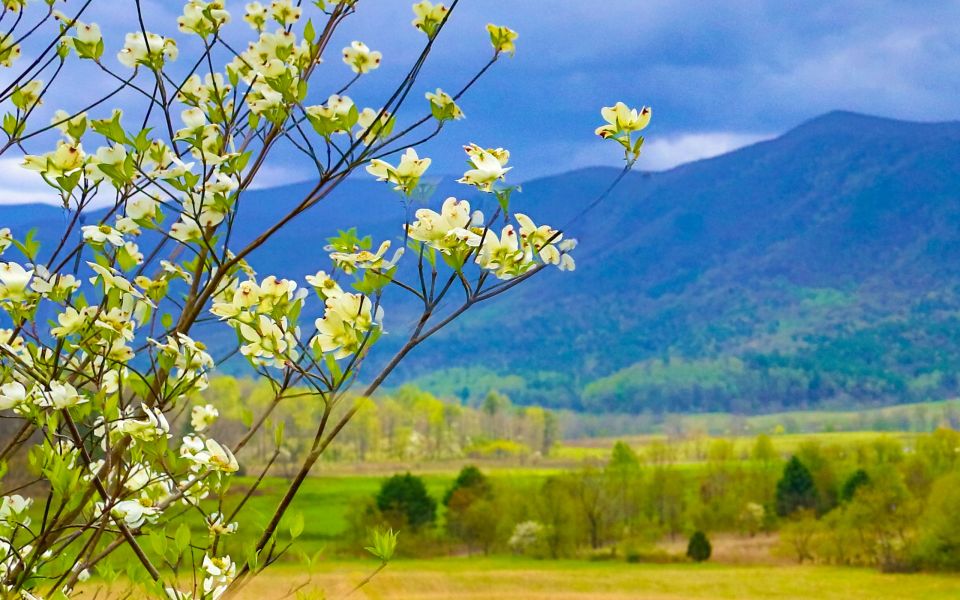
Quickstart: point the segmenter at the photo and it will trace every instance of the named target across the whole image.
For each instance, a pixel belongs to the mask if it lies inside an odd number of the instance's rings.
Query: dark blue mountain
[[[487,305],[479,306],[413,353],[391,383],[413,380],[444,394],[471,400],[497,388],[518,401],[599,411],[766,410],[794,407],[863,405],[940,398],[960,392],[956,374],[960,358],[960,123],[910,123],[835,111],[806,123],[778,138],[661,173],[630,173],[604,202],[571,224],[570,232],[581,240],[575,273],[546,272]],[[348,182],[250,258],[257,270],[301,278],[326,266],[325,239],[338,228],[355,225],[376,239],[398,238],[404,214],[422,204],[405,207],[386,186],[361,177]],[[557,225],[569,222],[615,178],[617,169],[592,168],[527,182],[511,207]],[[309,187],[299,184],[247,194],[236,233],[243,240],[297,202]],[[56,207],[0,207],[0,223],[19,231],[39,224],[48,230],[66,218]],[[387,299],[386,353],[401,340],[416,308],[396,297]],[[433,207],[449,194],[474,199],[468,189],[443,178],[428,202]]]

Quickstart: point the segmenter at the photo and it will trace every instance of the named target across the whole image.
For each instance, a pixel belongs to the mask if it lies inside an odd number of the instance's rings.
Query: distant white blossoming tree
[[[175,24],[146,22],[139,0],[100,2],[100,8],[124,12],[131,25],[120,41],[87,20],[94,0],[5,0],[0,26],[2,153],[19,157],[64,207],[65,220],[48,224],[59,241],[42,249],[34,233],[0,229],[0,304],[0,413],[14,432],[0,444],[0,465],[19,464],[18,484],[0,490],[0,591],[4,597],[64,598],[116,556],[124,556],[126,579],[143,594],[180,599],[228,597],[278,558],[304,525],[285,514],[311,469],[355,413],[350,399],[372,395],[411,350],[477,303],[490,299],[552,265],[572,271],[574,239],[509,208],[508,151],[465,145],[470,168],[459,181],[496,197],[499,209],[485,216],[461,199],[447,198],[438,210],[418,209],[412,222],[397,225],[397,237],[377,245],[348,231],[333,238],[316,260],[328,264],[303,283],[254,273],[246,259],[293,220],[311,218],[310,210],[355,171],[362,168],[409,198],[431,162],[415,150],[464,115],[456,102],[495,62],[515,52],[515,31],[487,24],[492,53],[457,92],[415,92],[423,65],[458,4],[416,3],[410,41],[419,54],[394,91],[366,108],[345,95],[359,79],[378,69],[384,57],[359,40],[340,50],[331,46],[336,30],[367,3],[361,0],[249,3],[238,25],[221,1],[189,0]],[[237,544],[230,534],[249,526],[242,509],[274,462],[256,466],[238,495],[226,495],[248,440],[269,421],[270,410],[284,401],[310,401],[323,407],[312,442],[271,517],[256,530],[255,544]],[[218,410],[195,400],[218,364],[238,352],[274,389],[273,401],[231,448],[208,435]],[[244,219],[243,203],[274,151],[282,145],[301,152],[311,166],[312,188],[273,222],[249,223],[259,234],[240,243],[232,233]],[[382,333],[384,291],[390,287],[415,298],[423,311],[405,343],[378,372],[360,375],[360,367]],[[624,146],[627,171],[638,157],[650,110],[631,110],[622,103],[605,109],[598,134]],[[206,321],[234,331],[236,343],[217,357],[195,336],[196,324]],[[388,561],[396,537],[380,532],[371,551]],[[423,116],[403,123],[394,115],[419,96]],[[68,105],[51,114],[37,107],[50,98]],[[179,39],[153,31],[179,30]],[[306,323],[303,314],[323,315]]]

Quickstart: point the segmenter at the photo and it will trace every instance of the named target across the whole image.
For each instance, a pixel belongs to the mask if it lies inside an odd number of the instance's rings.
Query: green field
[[[297,541],[297,549],[310,553],[324,548],[342,533],[348,524],[347,518],[351,508],[364,503],[375,496],[386,475],[340,475],[315,477],[307,479],[287,515],[303,514],[305,524],[303,533]],[[255,530],[258,523],[265,522],[269,518],[286,486],[286,480],[279,478],[268,478],[262,484],[259,490],[247,503],[245,510],[245,521],[253,524],[247,530]],[[501,469],[491,472],[492,479],[508,478],[513,482],[535,484],[556,471],[545,469]],[[455,469],[444,473],[431,473],[423,476],[429,493],[435,498],[441,498],[456,476]],[[234,486],[237,499],[251,481],[240,477]],[[237,535],[242,538],[242,531]]]
[[[678,564],[656,565],[629,565],[621,562],[541,561],[514,558],[476,559],[451,559],[396,561],[364,587],[352,594],[351,598],[420,600],[435,599],[500,600],[509,598],[555,600],[690,600],[697,599],[860,600],[943,600],[960,597],[960,577],[945,575],[913,574],[882,574],[872,570],[807,566],[739,566]],[[305,597],[343,598],[376,566],[373,562],[324,562],[309,576],[291,567],[278,567],[250,584],[239,597],[263,600],[286,597],[295,590],[311,593]]]
[[[374,497],[383,481],[392,474],[405,472],[408,468],[396,463],[369,463],[357,466],[358,472],[350,473],[351,465],[328,465],[326,471],[306,480],[288,515],[303,514],[306,526],[296,548],[312,553],[324,547],[340,535],[348,525],[347,518],[351,508],[364,503]],[[585,461],[604,462],[609,458],[610,450],[618,438],[598,438],[562,444],[550,461],[524,466],[516,465],[508,461],[429,461],[409,466],[409,470],[422,477],[431,496],[441,499],[463,464],[477,463],[493,480],[508,480],[513,484],[534,486],[549,476],[563,470],[562,464],[574,469]],[[880,439],[891,438],[908,445],[916,433],[836,432],[773,435],[771,440],[776,451],[786,458],[806,442],[847,448],[871,444]],[[256,494],[246,503],[245,516],[253,523],[266,522],[286,487],[286,479],[271,477],[264,480]],[[673,468],[694,472],[703,466],[702,458],[712,439],[691,439],[670,441],[676,463]],[[645,452],[653,443],[667,440],[662,434],[622,438],[638,452]],[[755,441],[754,437],[728,438],[733,445],[734,457],[747,458]],[[238,500],[251,482],[250,478],[238,478],[233,485],[233,497]]]
[[[512,555],[502,543],[491,557],[463,557],[464,549],[443,536],[422,538],[430,545],[395,560],[369,584],[354,593],[350,592],[378,566],[376,560],[362,558],[363,541],[343,534],[350,530],[351,514],[373,500],[385,479],[394,473],[410,471],[422,477],[429,496],[442,499],[463,464],[478,462],[491,481],[520,492],[512,502],[535,502],[545,479],[560,472],[574,473],[578,464],[607,462],[616,437],[564,442],[549,459],[524,463],[511,459],[477,461],[459,460],[423,460],[411,462],[325,463],[304,484],[287,514],[288,523],[303,518],[303,532],[277,564],[247,586],[240,598],[295,598],[458,599],[528,598],[537,599],[807,599],[923,599],[960,598],[960,576],[947,573],[885,574],[874,568],[838,567],[807,563],[798,566],[777,532],[748,535],[728,529],[710,533],[714,551],[709,563],[696,565],[685,561],[687,534],[665,535],[642,549],[639,563],[625,561],[629,546],[614,544],[592,551],[586,545],[567,555],[578,559],[544,560]],[[672,467],[695,494],[696,482],[718,466],[707,458],[712,444],[727,444],[727,464],[757,466],[750,457],[756,436],[670,438],[657,434],[625,438],[645,461],[669,445]],[[771,434],[772,448],[784,459],[808,444],[819,445],[833,461],[857,455],[858,449],[868,452],[881,440],[896,441],[901,448],[922,447],[915,433],[862,432]],[[224,540],[223,552],[241,558],[275,508],[289,480],[282,476],[266,478],[246,503],[240,531]],[[230,513],[254,481],[248,476],[236,478],[221,507],[209,506]],[[290,541],[287,524],[280,524],[279,550]],[[203,522],[193,522],[195,542],[207,535]],[[443,532],[445,517],[443,504],[438,507],[438,531]],[[122,586],[111,585],[109,597],[123,597]],[[130,559],[121,552],[115,557],[119,564]]]

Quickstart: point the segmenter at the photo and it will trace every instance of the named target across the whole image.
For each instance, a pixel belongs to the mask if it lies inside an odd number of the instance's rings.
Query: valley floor
[[[396,561],[361,589],[351,594],[351,590],[369,574],[372,562],[330,562],[321,564],[309,578],[292,567],[279,567],[251,583],[239,597],[249,599],[262,600],[297,597],[297,590],[309,593],[300,597],[337,599],[342,597],[388,600],[501,600],[508,599],[553,600],[808,600],[941,600],[960,598],[960,576],[921,574],[882,574],[873,570],[814,566],[747,566],[704,564],[626,564],[622,562],[546,561],[506,558],[456,558],[449,559]]]

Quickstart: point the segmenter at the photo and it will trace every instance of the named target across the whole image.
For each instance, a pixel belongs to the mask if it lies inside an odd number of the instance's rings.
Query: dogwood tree
[[[0,448],[0,461],[28,472],[0,492],[0,586],[5,594],[27,598],[69,597],[80,582],[122,554],[127,577],[147,593],[172,598],[216,598],[231,594],[275,561],[303,525],[280,526],[306,477],[354,414],[350,398],[372,395],[409,352],[465,312],[548,269],[574,270],[574,238],[511,208],[507,149],[465,145],[469,167],[459,182],[496,198],[498,209],[487,215],[452,196],[397,225],[395,237],[372,245],[348,231],[316,254],[316,273],[300,282],[253,270],[246,259],[294,220],[302,220],[352,173],[365,171],[409,198],[432,162],[417,149],[465,114],[456,103],[491,66],[516,51],[517,33],[502,25],[477,26],[492,46],[457,91],[445,91],[421,82],[421,70],[459,4],[414,3],[410,35],[418,55],[394,90],[383,98],[348,97],[359,79],[374,76],[385,56],[359,39],[335,48],[334,33],[367,3],[361,0],[272,1],[228,8],[221,0],[189,0],[176,22],[151,22],[138,0],[108,3],[128,16],[128,31],[104,31],[90,19],[95,1],[5,0],[0,25],[2,155],[17,157],[63,208],[65,220],[43,224],[56,233],[57,243],[42,248],[33,232],[0,229],[0,310],[0,411],[17,426]],[[237,530],[250,527],[242,509],[274,462],[257,465],[242,495],[226,496],[247,444],[279,403],[317,402],[324,408],[298,471],[251,547],[230,541]],[[232,356],[272,383],[274,399],[237,442],[228,446],[209,435],[218,410],[195,399],[219,364]],[[279,147],[304,154],[313,180],[309,190],[273,222],[253,223],[258,235],[239,243],[233,233],[245,217],[241,207]],[[403,345],[373,373],[361,369],[390,319],[383,300],[388,289],[411,296],[423,311]],[[626,172],[637,159],[650,112],[620,104],[604,109],[598,134],[624,146]],[[233,332],[234,345],[212,351],[195,330],[206,321]],[[396,538],[380,533],[372,551],[387,561]],[[413,105],[423,116],[401,120],[397,112]],[[282,431],[276,431],[277,455],[282,445]]]

